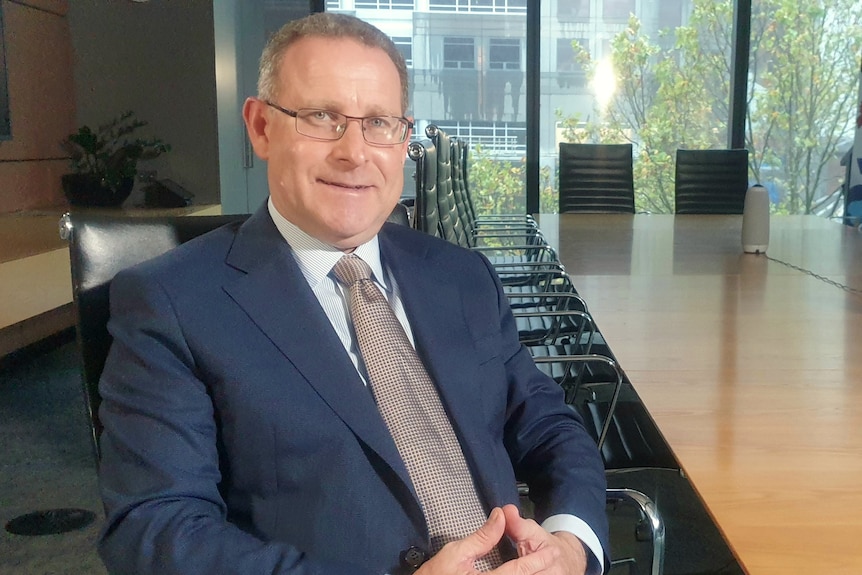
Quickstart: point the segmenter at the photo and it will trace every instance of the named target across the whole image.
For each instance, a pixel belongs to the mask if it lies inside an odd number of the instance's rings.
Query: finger
[[[465,556],[477,558],[485,555],[493,549],[501,539],[505,531],[505,518],[501,508],[494,508],[485,523],[473,533],[458,542],[459,552]]]
[[[521,517],[516,506],[512,505],[508,505],[503,508],[503,513],[505,517],[505,529],[506,535],[516,543],[519,551],[519,555],[534,551],[540,547],[547,539],[550,535],[535,522],[531,519],[525,519]]]
[[[547,573],[554,573],[555,564],[557,555],[552,548],[546,548],[540,550],[507,562],[490,572],[492,575],[539,575]]]

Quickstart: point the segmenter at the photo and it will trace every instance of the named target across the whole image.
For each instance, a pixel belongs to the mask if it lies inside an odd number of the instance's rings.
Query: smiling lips
[[[364,185],[357,185],[335,182],[321,179],[320,182],[326,185],[333,186],[350,189],[359,190],[369,188],[372,186]]]

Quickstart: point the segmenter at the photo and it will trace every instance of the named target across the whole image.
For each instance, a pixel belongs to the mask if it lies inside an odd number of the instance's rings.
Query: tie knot
[[[343,256],[333,267],[333,271],[338,281],[344,286],[349,287],[359,280],[370,279],[372,274],[371,270],[367,263],[357,256],[351,254]]]

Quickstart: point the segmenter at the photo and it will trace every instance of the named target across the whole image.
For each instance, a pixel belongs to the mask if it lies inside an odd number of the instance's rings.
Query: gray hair
[[[313,14],[286,24],[269,39],[262,53],[259,66],[258,95],[259,99],[273,101],[278,97],[277,81],[284,52],[292,44],[305,37],[348,38],[359,42],[365,46],[382,49],[391,59],[397,70],[401,85],[401,99],[402,113],[406,113],[409,103],[408,76],[406,64],[403,57],[391,39],[376,27],[355,17],[343,14],[323,12]]]

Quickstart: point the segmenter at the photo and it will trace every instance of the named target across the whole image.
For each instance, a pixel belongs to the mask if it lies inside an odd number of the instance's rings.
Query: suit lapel
[[[400,456],[371,395],[361,380],[330,323],[298,267],[289,248],[268,215],[263,209],[253,216],[239,231],[226,263],[247,273],[223,287],[259,328],[266,334],[334,412],[354,433],[363,442],[391,467],[408,489],[413,492],[412,484]]]

